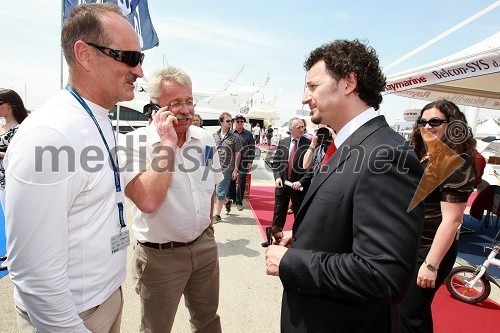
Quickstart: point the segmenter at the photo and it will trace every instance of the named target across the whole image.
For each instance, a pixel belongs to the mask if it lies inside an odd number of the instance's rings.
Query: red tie
[[[337,148],[334,143],[335,142],[332,142],[329,147],[325,154],[325,155],[321,164],[321,167],[319,168],[323,168],[324,164],[325,166],[326,164],[332,155],[336,152]]]
[[[288,166],[288,179],[290,179],[292,174],[293,168],[293,162],[294,158],[297,148],[297,140],[295,139],[292,140],[292,145],[291,152],[289,157]]]

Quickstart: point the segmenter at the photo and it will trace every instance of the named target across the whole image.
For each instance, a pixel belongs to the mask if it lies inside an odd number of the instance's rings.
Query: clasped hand
[[[274,276],[279,276],[279,267],[281,260],[291,245],[292,236],[291,232],[284,235],[280,232],[283,236],[280,238],[275,238],[273,245],[269,246],[266,251],[265,254],[266,270],[266,274]]]

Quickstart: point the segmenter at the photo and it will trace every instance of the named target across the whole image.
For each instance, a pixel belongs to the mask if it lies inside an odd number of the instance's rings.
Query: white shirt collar
[[[336,147],[340,147],[346,139],[354,133],[358,129],[367,122],[377,116],[377,113],[373,107],[371,107],[360,114],[347,123],[336,135],[334,142]]]

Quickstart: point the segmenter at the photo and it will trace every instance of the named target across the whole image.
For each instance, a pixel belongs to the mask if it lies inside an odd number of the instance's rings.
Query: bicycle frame
[[[466,282],[467,288],[472,288],[484,274],[486,279],[491,282],[500,287],[500,284],[490,275],[485,272],[491,264],[500,267],[500,259],[495,259],[496,255],[500,252],[500,244],[493,247],[491,252],[481,266],[478,267],[479,272],[478,273],[473,280]]]

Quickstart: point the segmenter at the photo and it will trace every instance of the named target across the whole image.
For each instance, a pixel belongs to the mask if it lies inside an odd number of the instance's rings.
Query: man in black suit
[[[281,239],[282,235],[282,230],[284,226],[290,201],[291,199],[294,215],[298,210],[312,179],[312,172],[303,168],[303,158],[306,151],[310,144],[310,140],[304,137],[305,129],[305,122],[297,117],[293,117],[289,122],[289,126],[290,136],[280,141],[273,157],[273,163],[275,167],[273,171],[275,180],[275,198],[274,213],[272,225],[273,234],[276,239]],[[289,181],[292,185],[286,186],[285,181]]]
[[[404,139],[390,128],[383,116],[376,116],[386,82],[374,50],[358,41],[338,40],[320,47],[311,53],[304,64],[308,74],[302,102],[309,105],[313,122],[329,125],[338,134],[326,155],[322,169],[314,178],[295,219],[292,235],[285,235],[278,244],[270,246],[266,252],[267,273],[280,277],[284,289],[281,318],[282,332],[399,332],[398,304],[408,288],[416,262],[424,212],[422,202],[409,212],[408,208],[424,171],[415,154],[406,144]]]

